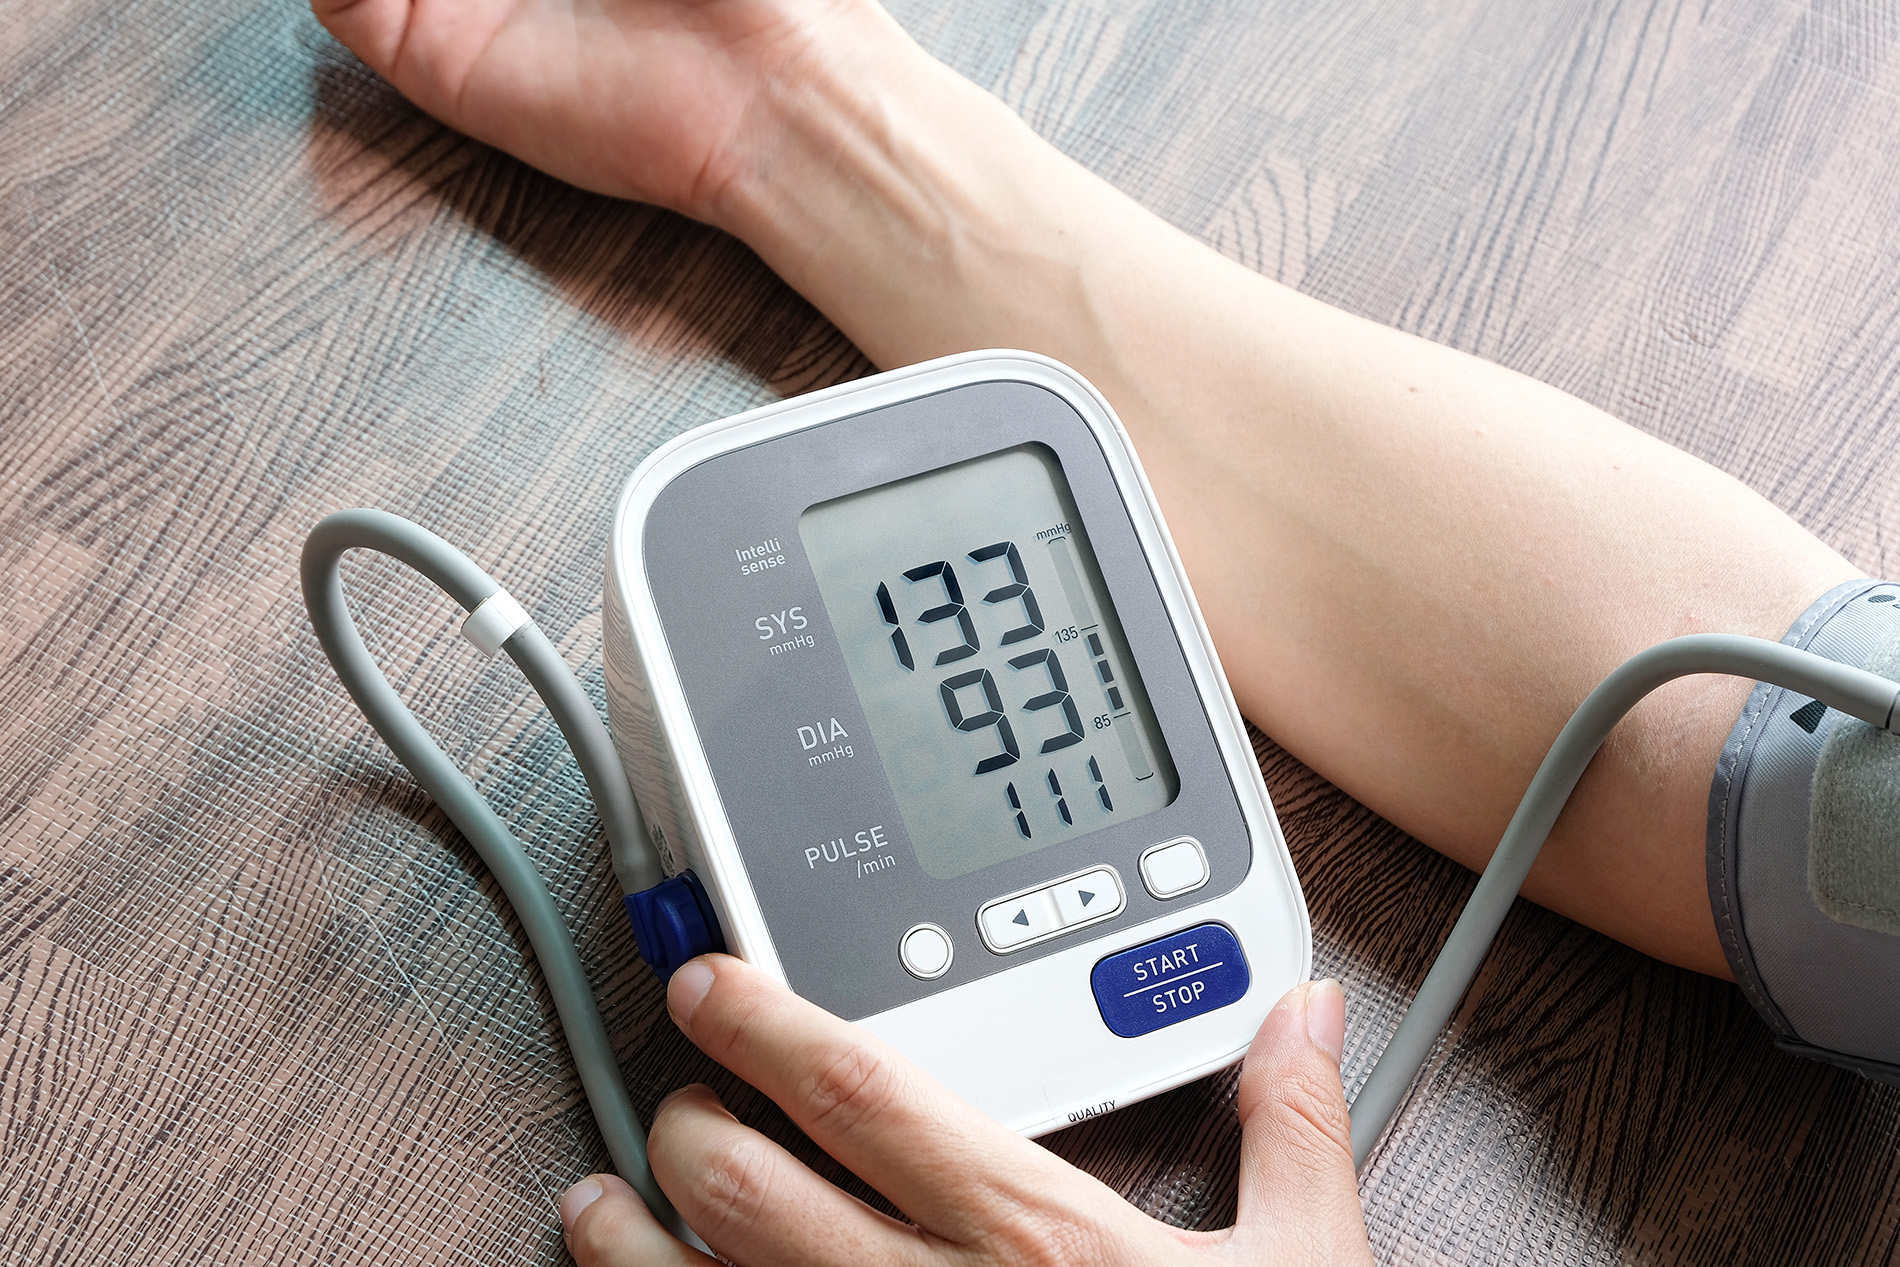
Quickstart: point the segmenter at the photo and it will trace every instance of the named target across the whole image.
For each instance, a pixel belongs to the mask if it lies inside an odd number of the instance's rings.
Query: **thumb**
[[[1242,1131],[1237,1237],[1259,1244],[1263,1261],[1298,1263],[1371,1263],[1351,1153],[1349,1121],[1338,1067],[1344,1032],[1344,995],[1337,981],[1326,980],[1297,985],[1271,1010],[1247,1053],[1238,1089],[1238,1109]]]
[[[335,37],[378,73],[386,75],[393,69],[405,35],[412,20],[412,7],[408,0],[310,0],[315,16]]]
[[[579,1267],[712,1267],[714,1260],[675,1239],[655,1220],[633,1188],[616,1175],[595,1173],[571,1187],[561,1198],[558,1206],[569,1249]]]

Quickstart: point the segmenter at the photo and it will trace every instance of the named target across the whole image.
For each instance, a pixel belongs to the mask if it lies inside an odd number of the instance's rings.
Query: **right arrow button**
[[[1125,904],[1121,885],[1114,869],[1103,867],[1058,883],[1051,888],[1061,923],[1065,928],[1109,918],[1122,910]]]

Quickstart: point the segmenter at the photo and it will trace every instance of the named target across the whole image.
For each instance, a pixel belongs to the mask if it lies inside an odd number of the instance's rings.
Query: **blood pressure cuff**
[[[1719,758],[1709,797],[1707,848],[1708,881],[1718,931],[1737,982],[1785,1049],[1900,1085],[1900,739],[1783,688],[1756,684]],[[1859,579],[1831,590],[1805,612],[1781,641],[1900,680],[1900,585]]]

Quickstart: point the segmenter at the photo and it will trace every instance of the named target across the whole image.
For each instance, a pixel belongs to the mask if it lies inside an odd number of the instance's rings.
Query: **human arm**
[[[877,7],[854,0],[625,0],[573,9],[490,0],[445,9],[445,0],[317,0],[329,25],[424,108],[563,177],[604,192],[658,202],[736,233],[883,366],[981,346],[1021,346],[1066,360],[1096,382],[1130,429],[1167,516],[1244,713],[1300,758],[1390,820],[1471,867],[1483,864],[1545,747],[1588,688],[1630,653],[1674,634],[1715,629],[1776,637],[1810,599],[1856,570],[1738,482],[1544,384],[1330,308],[1221,258],[1057,153],[993,98],[928,57]],[[1709,770],[1746,685],[1694,678],[1657,693],[1620,729],[1589,772],[1524,890],[1529,897],[1672,962],[1726,974],[1705,891],[1702,838]]]

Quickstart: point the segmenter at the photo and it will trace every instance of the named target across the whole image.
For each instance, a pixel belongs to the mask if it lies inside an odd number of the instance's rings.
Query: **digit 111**
[[[999,750],[978,760],[972,775],[978,777],[1018,764],[1022,754],[996,679],[990,668],[977,666],[956,670],[937,684],[943,715],[951,728],[964,733],[993,728]],[[924,610],[911,624],[915,626],[943,625],[955,638],[936,653],[931,667],[949,666],[978,655],[983,647],[951,560],[938,560],[909,568],[901,574],[906,586],[935,582],[943,601]],[[1012,674],[1041,669],[1049,689],[1029,697],[1018,709],[1025,714],[1057,708],[1064,728],[1044,738],[1038,750],[1044,756],[1082,742],[1085,732],[1055,648],[1044,647],[1010,657],[1004,662]],[[1042,635],[1045,621],[1015,543],[1003,540],[971,551],[965,557],[974,566],[1000,560],[1008,570],[1010,581],[986,592],[980,602],[987,609],[1013,602],[1019,604],[1023,622],[1004,631],[996,644],[1001,649]],[[907,672],[916,672],[916,656],[888,585],[880,580],[874,595],[897,662]],[[1055,768],[1048,768],[1044,782],[1064,825],[1073,825],[1074,817]],[[1004,792],[1019,834],[1026,840],[1033,835],[1015,782],[1007,782]],[[1105,812],[1114,812],[1112,799],[1095,757],[1086,762],[1096,799]]]

